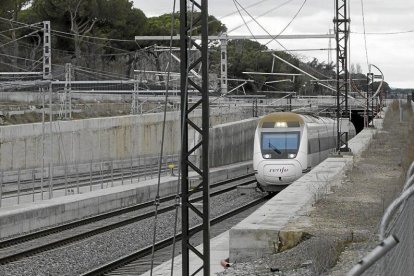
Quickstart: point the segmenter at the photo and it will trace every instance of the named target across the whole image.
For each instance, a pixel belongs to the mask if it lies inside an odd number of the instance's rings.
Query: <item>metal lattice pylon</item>
[[[65,79],[64,90],[60,93],[59,94],[60,104],[59,117],[68,120],[72,118],[72,90],[71,86],[72,78],[72,73],[71,64],[66,62],[65,67]]]
[[[43,51],[43,79],[50,79],[52,78],[51,65],[51,30],[50,21],[43,21],[43,44],[44,42]]]
[[[140,113],[139,111],[140,107],[138,95],[139,91],[139,83],[138,76],[135,76],[134,79],[134,89],[132,93],[131,110],[131,114],[136,114]]]
[[[349,118],[348,101],[349,81],[348,64],[348,49],[349,27],[350,20],[348,16],[347,3],[348,0],[335,0],[335,5],[336,15],[334,20],[336,39],[336,57],[337,65],[336,63],[337,85],[337,151],[349,151],[348,144],[348,132],[343,130],[342,118]]]
[[[202,271],[205,276],[210,275],[210,236],[209,232],[210,228],[209,211],[209,179],[208,154],[209,132],[209,108],[208,85],[208,0],[180,0],[180,37],[181,59],[180,69],[181,75],[181,102],[182,132],[182,146],[181,161],[182,177],[181,181],[182,193],[182,275],[195,275]],[[203,233],[203,248],[202,253],[191,244],[191,239],[195,232],[190,230],[190,210],[201,222],[201,229]],[[202,261],[203,265],[190,273],[190,263],[189,258],[190,252],[199,257]],[[203,196],[202,205],[200,209],[190,202],[190,198],[196,191],[202,191]],[[199,92],[200,100],[190,106],[188,101],[187,92],[190,88]],[[190,168],[197,173],[200,183],[190,189],[188,174]],[[201,80],[195,80],[190,77],[190,71],[198,66],[201,66]],[[188,131],[193,131],[197,133],[200,139],[189,146]],[[189,55],[192,46],[200,51],[201,56],[192,62]],[[192,114],[195,110],[201,108],[202,116],[201,124],[194,120]],[[194,28],[201,32],[201,43],[197,43],[192,37]],[[201,162],[195,162],[189,158],[196,151],[201,152]]]

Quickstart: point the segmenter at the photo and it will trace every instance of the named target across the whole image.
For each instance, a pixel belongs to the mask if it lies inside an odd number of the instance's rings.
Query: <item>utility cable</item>
[[[368,71],[369,69],[369,65],[368,52],[367,47],[366,30],[365,22],[364,7],[363,0],[360,0],[361,4],[362,19],[363,23],[364,42],[365,46],[365,51],[367,66]]]
[[[174,31],[175,14],[176,4],[176,0],[173,0],[173,10],[171,16],[170,42],[169,49],[170,47],[169,54],[169,59],[168,64],[166,69],[167,73],[167,77],[165,97],[164,107],[163,114],[162,133],[161,138],[161,145],[158,166],[158,174],[157,191],[154,203],[155,207],[155,210],[153,226],[153,240],[151,258],[151,267],[150,276],[154,275],[153,274],[154,263],[155,251],[155,247],[157,230],[158,214],[158,208],[160,204],[161,169],[164,150],[165,133],[167,112],[168,104],[169,84],[171,71],[172,55],[172,47]]]
[[[285,51],[291,53],[289,54],[295,55],[289,51],[286,47],[277,40],[277,36],[281,35],[291,24],[297,17],[302,10],[307,1],[308,0],[303,0],[302,4],[291,20],[288,23],[279,33],[279,34],[274,37],[269,41],[262,45],[266,46],[273,41],[277,42]],[[237,0],[234,0],[252,19],[256,24],[270,36],[272,37],[272,36],[268,30],[261,24],[257,21],[257,19],[252,16]],[[310,70],[314,72],[327,78],[329,78],[329,77],[309,67]]]
[[[37,27],[35,26],[42,23],[28,24],[13,20],[2,17],[0,17],[0,20],[11,22],[22,25],[22,26],[40,31],[44,28],[42,27]],[[51,34],[57,36],[69,39],[76,40],[73,38],[74,34],[69,33],[52,29],[51,30]],[[81,37],[99,40],[113,41],[126,42],[135,42],[135,40],[121,40],[109,38],[104,38],[92,36],[78,35]],[[94,45],[102,46],[102,48],[109,48],[121,51],[122,52],[129,52],[129,51],[119,48],[102,44],[95,43],[87,40],[86,40],[82,42],[86,43]]]
[[[289,22],[279,33],[279,34],[274,37],[266,43],[262,45],[266,46],[273,41],[277,42],[284,50],[292,55],[295,55],[289,51],[286,47],[277,40],[277,36],[281,35],[291,24],[297,17],[303,8],[307,1],[308,0],[304,0],[302,4],[291,20]],[[272,36],[268,30],[261,24],[257,21],[257,19],[252,16],[237,0],[233,0],[252,18],[252,20],[257,24],[258,24],[261,29],[265,31],[268,35],[272,37]],[[316,73],[328,78],[329,77],[317,71],[312,68],[309,68]]]
[[[28,26],[21,26],[19,27],[13,28],[6,30],[0,32],[0,34],[6,33],[9,32],[18,30],[24,28],[28,28]],[[34,23],[36,24],[31,24],[30,27],[35,26],[41,23]]]
[[[180,194],[182,165],[183,147],[181,147],[180,152],[179,162],[178,175],[176,195],[176,203],[175,214],[173,242],[172,250],[171,267],[171,276],[173,276],[174,269],[175,253],[176,243],[176,239],[178,224],[178,215]],[[181,110],[185,112],[187,111],[188,99],[188,77],[190,70],[190,62],[188,62],[189,58],[185,60],[187,60],[187,65],[186,72],[185,76],[180,76],[186,78],[185,82],[184,93],[185,94],[180,96],[183,97],[182,104],[185,106],[181,106]],[[191,45],[192,37],[194,29],[193,22],[194,24],[194,8],[195,2],[192,0],[190,0],[192,4],[191,8],[190,23],[190,27],[188,31],[189,35],[187,49],[191,49]],[[183,144],[183,140],[185,127],[184,126],[186,122],[186,116],[181,116],[181,145]],[[186,206],[181,205],[182,208],[186,208]],[[188,52],[191,54],[191,51]]]
[[[294,0],[289,0],[275,7],[270,9],[256,17],[254,18],[257,19],[274,11],[280,8],[293,1]],[[230,33],[240,28],[247,23],[243,23],[245,24],[241,24],[228,31],[228,33]],[[255,20],[252,19],[247,22],[248,23],[250,23]],[[249,7],[245,7],[246,10],[250,8],[252,6],[247,6]]]
[[[17,38],[5,43],[0,45],[0,47],[3,47],[11,43],[13,43],[19,40],[30,36],[38,32],[39,31],[34,31],[30,33],[21,37]]]
[[[252,36],[257,42],[257,40],[254,35],[247,23],[244,18],[235,0],[233,0],[233,2],[241,18],[249,32]]]
[[[408,30],[404,31],[400,31],[384,32],[357,32],[353,31],[350,33],[357,34],[374,35],[396,35],[401,34],[414,33],[414,30]]]

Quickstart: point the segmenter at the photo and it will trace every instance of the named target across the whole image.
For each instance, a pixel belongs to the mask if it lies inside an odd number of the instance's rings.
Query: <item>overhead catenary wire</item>
[[[249,32],[255,39],[257,42],[257,38],[256,40],[255,36],[251,30],[249,26],[242,15],[238,5],[237,4],[235,0],[233,0],[233,2],[241,18]]]
[[[22,25],[24,27],[30,28],[38,31],[42,31],[42,27],[36,27],[37,24],[41,24],[42,23],[28,24],[14,20],[5,18],[4,17],[0,17],[1,20],[11,22]],[[79,37],[92,39],[109,41],[128,42],[135,42],[135,40],[121,40],[110,38],[105,38],[93,36],[90,36],[78,35]],[[57,36],[69,39],[71,39],[75,40],[74,38],[75,34],[70,33],[61,31],[53,30],[52,28],[51,33],[51,34]],[[86,40],[82,42],[85,43],[101,46],[104,48],[108,48],[128,53],[129,51],[119,48],[111,46],[104,44],[100,44],[90,41]]]
[[[414,33],[414,30],[406,30],[402,31],[398,31],[380,32],[361,32],[351,31],[350,33],[354,34],[365,35],[397,35],[401,34]]]
[[[25,28],[27,28],[27,26],[19,26],[21,27],[12,28],[2,31],[0,31],[0,35],[1,34],[13,31],[19,30]],[[35,24],[31,24],[31,26],[34,26],[42,24],[40,23],[33,23]]]
[[[256,17],[254,18],[257,19],[274,11],[280,8],[293,1],[294,0],[289,0],[275,7],[270,9]],[[248,23],[241,24],[235,27],[228,31],[226,32],[230,33],[236,30],[253,21],[255,20],[251,19],[250,20],[246,22]],[[246,10],[253,6],[254,5],[250,5],[250,6],[245,7]],[[261,4],[259,3],[261,2],[257,3],[255,4]],[[236,14],[237,12],[233,13]]]
[[[161,140],[160,152],[158,166],[158,171],[157,190],[155,200],[154,202],[155,208],[153,227],[153,238],[151,258],[151,266],[150,275],[152,276],[153,272],[154,265],[155,251],[156,239],[157,229],[158,211],[160,196],[161,174],[161,169],[164,150],[165,132],[168,103],[169,85],[171,70],[173,41],[172,38],[174,34],[175,8],[176,10],[176,0],[173,0],[173,10],[171,14],[170,45],[169,59],[166,70],[167,72],[167,77],[165,98],[163,114],[163,118]]]
[[[266,43],[263,45],[266,46],[269,44],[274,41],[278,43],[285,51],[290,53],[291,55],[295,55],[289,51],[284,45],[277,40],[277,36],[281,35],[292,23],[298,16],[308,0],[304,0],[301,5],[292,18],[279,33]],[[247,9],[240,4],[237,0],[234,0],[253,21],[263,30],[270,36],[272,37],[272,36],[268,30],[261,24],[257,20],[257,18],[253,17],[247,10]],[[312,68],[308,66],[309,69],[315,73],[316,73],[326,78],[330,78],[329,77],[322,73],[317,71]]]
[[[369,64],[368,51],[367,44],[366,31],[365,16],[364,11],[364,7],[363,0],[360,0],[361,6],[362,19],[363,27],[364,38],[365,52],[366,59],[367,69],[369,69]]]

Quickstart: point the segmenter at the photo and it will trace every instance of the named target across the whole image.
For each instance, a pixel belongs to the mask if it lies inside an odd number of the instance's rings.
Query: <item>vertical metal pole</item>
[[[182,197],[182,275],[190,275],[189,253],[192,252],[199,256],[203,263],[201,267],[197,269],[195,274],[202,271],[205,276],[210,275],[210,233],[209,208],[209,169],[208,154],[209,132],[209,102],[208,91],[209,87],[208,76],[208,0],[180,0],[180,30],[181,64],[180,68],[181,76],[181,107],[182,129],[181,163],[182,177],[181,181]],[[199,252],[196,248],[191,245],[191,238],[194,233],[190,232],[189,211],[198,209],[191,203],[190,198],[192,194],[197,191],[202,191],[202,211],[194,212],[202,220],[203,246],[203,252]],[[189,192],[189,185],[188,174],[190,166],[198,175],[201,182],[196,188]],[[194,90],[199,92],[201,99],[190,107],[188,102],[187,93],[190,86]],[[189,70],[201,65],[201,83],[195,83],[189,76]],[[188,133],[190,126],[194,131],[199,133],[200,141],[195,141],[193,145],[189,148],[188,141]],[[201,57],[190,64],[189,53],[189,48],[193,46],[201,51]],[[197,107],[201,107],[202,115],[201,126],[192,120],[190,115]],[[191,39],[192,32],[196,26],[201,32],[201,45]],[[191,154],[196,151],[201,153],[201,162],[198,164],[189,158]],[[187,2],[191,3],[192,7],[189,12]]]
[[[90,180],[90,191],[92,191],[92,161],[91,159],[90,164],[89,178]]]
[[[35,170],[33,170],[32,173],[32,202],[36,201],[35,200]]]
[[[78,166],[80,165],[76,164],[75,171],[76,169],[75,173],[76,173],[77,193],[78,194],[80,193],[79,180],[79,170]]]
[[[133,179],[132,181],[133,173],[133,162],[132,157],[131,155],[130,164],[130,181],[132,185]]]
[[[113,160],[111,160],[111,186],[112,188],[114,183],[113,172]]]
[[[341,125],[342,118],[348,118],[348,95],[349,85],[348,62],[348,50],[349,28],[349,24],[350,20],[348,16],[347,0],[335,0],[335,6],[336,14],[334,20],[336,39],[336,56],[337,64],[336,68],[337,94],[337,145],[337,152],[345,151],[349,151],[348,144],[348,132],[342,132]]]
[[[18,191],[17,200],[17,204],[20,204],[20,193],[21,185],[20,187],[21,183],[20,178],[21,174],[20,176],[21,172],[19,168],[18,170]]]
[[[53,122],[53,95],[52,84],[50,81],[49,88],[49,118],[50,124],[49,122],[49,127],[50,145],[49,143],[50,151],[49,170],[49,189],[51,189],[51,193],[49,194],[49,198],[53,197],[53,130],[52,126]]]
[[[43,79],[50,79],[52,78],[51,71],[52,68],[51,63],[51,38],[50,33],[51,35],[51,30],[50,21],[43,21],[43,44],[44,42],[43,49]]]
[[[188,203],[189,205],[188,192],[189,188],[188,181],[188,163],[187,165],[188,158],[187,154],[188,150],[188,135],[187,112],[188,99],[186,94],[187,90],[187,82],[188,74],[187,70],[188,56],[188,38],[187,27],[188,23],[187,10],[187,0],[180,0],[180,41],[181,53],[180,57],[181,61],[180,65],[181,79],[181,118],[182,126],[181,124],[182,138],[181,153],[182,157],[181,162],[182,177],[181,181],[182,199],[182,266],[182,275],[190,275],[189,268],[189,249],[188,245],[189,237],[189,214]]]
[[[50,200],[53,196],[52,178],[51,175],[52,173],[51,168],[51,164],[50,162],[48,167],[49,179],[49,186],[48,184],[49,188],[48,186],[49,194],[49,198]]]
[[[40,185],[41,191],[41,200],[45,199],[44,198],[43,192],[44,180],[45,160],[45,148],[44,150],[45,142],[45,92],[43,88],[42,89],[42,160],[41,177],[41,181]]]
[[[2,202],[3,186],[3,171],[1,171],[0,174],[0,207],[2,207]]]
[[[68,72],[69,70],[68,77],[69,77],[68,82],[68,94],[69,100],[68,98],[69,112],[69,119],[72,119],[72,93],[71,84],[72,74],[71,63],[69,63],[68,66]]]
[[[125,162],[121,161],[121,185],[124,185],[124,163]]]
[[[370,81],[370,73],[367,73],[367,84],[366,101],[366,112],[364,118],[364,127],[368,127],[369,125],[369,106],[370,88],[371,88]]]
[[[64,167],[64,171],[65,183],[65,196],[67,196],[68,192],[68,188],[67,173],[67,166],[65,163]]]
[[[100,178],[101,182],[100,180],[101,184],[101,189],[103,189],[103,175],[102,160],[100,163]]]
[[[375,115],[374,104],[374,97],[373,99],[374,92],[373,87],[374,81],[374,77],[373,73],[370,74],[372,74],[371,91],[371,109],[372,117],[371,124],[373,128],[374,126],[374,119]]]
[[[228,90],[228,80],[227,82],[228,71],[227,64],[228,66],[227,51],[227,46],[228,42],[227,33],[223,33],[220,38],[221,48],[221,58],[220,56],[221,64],[221,91],[221,95],[223,95],[227,94]]]

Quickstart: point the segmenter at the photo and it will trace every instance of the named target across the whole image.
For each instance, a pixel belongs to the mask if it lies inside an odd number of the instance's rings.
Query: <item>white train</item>
[[[267,115],[259,121],[255,134],[253,161],[253,167],[256,173],[256,177],[259,187],[268,192],[277,192],[293,182],[329,156],[328,155],[336,146],[337,141],[336,139],[337,135],[336,120],[322,117],[285,112],[278,112]],[[349,138],[355,135],[355,129],[350,122]]]

